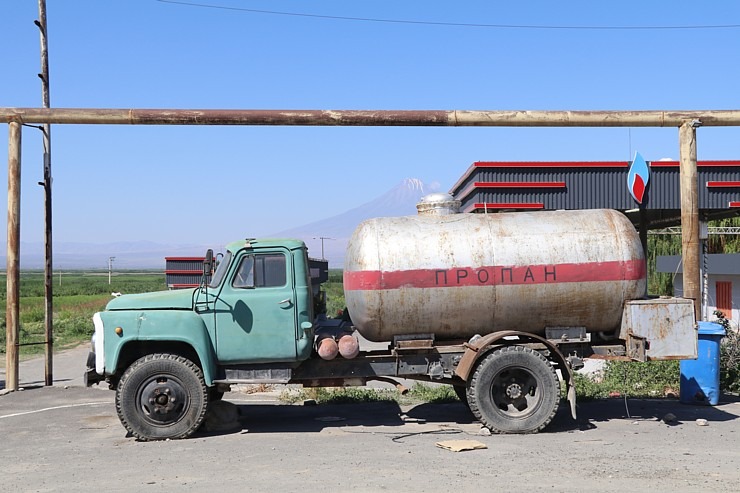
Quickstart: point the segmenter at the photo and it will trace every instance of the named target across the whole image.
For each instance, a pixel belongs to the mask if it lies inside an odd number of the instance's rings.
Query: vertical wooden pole
[[[19,381],[18,375],[19,363],[18,343],[19,331],[19,301],[20,247],[20,213],[21,141],[21,124],[17,122],[10,122],[9,127],[8,178],[7,244],[7,284],[6,307],[6,389],[14,391],[18,389]]]
[[[53,293],[52,230],[52,188],[51,165],[51,124],[44,124],[42,128],[44,132],[43,143],[44,152],[43,157],[43,178],[45,214],[45,342],[45,386],[53,386]],[[50,108],[48,50],[46,8],[46,0],[39,0],[39,14],[38,25],[40,33],[41,66],[42,94],[42,103],[44,108]]]
[[[679,129],[680,157],[680,186],[681,208],[682,246],[684,297],[694,299],[695,316],[700,318],[701,310],[701,292],[699,222],[697,168],[696,128],[700,122],[684,122]]]

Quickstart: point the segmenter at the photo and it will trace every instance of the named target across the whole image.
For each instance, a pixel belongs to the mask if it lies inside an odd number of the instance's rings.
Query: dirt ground
[[[76,379],[60,377],[55,386],[43,388],[31,381],[24,391],[0,395],[0,491],[160,491],[164,488],[185,491],[301,491],[320,488],[326,491],[560,491],[579,492],[622,491],[683,492],[740,490],[740,399],[729,395],[714,407],[685,406],[674,400],[610,400],[578,404],[579,420],[573,421],[564,405],[553,422],[542,434],[485,436],[463,404],[423,404],[408,408],[386,403],[321,406],[284,405],[275,401],[275,394],[225,394],[239,411],[238,427],[228,431],[196,434],[192,439],[145,443],[129,438],[115,415],[112,390],[82,387]],[[456,453],[436,446],[438,441],[475,440],[488,448]],[[698,426],[696,419],[707,419],[706,426]],[[676,418],[666,423],[661,419],[671,414]]]

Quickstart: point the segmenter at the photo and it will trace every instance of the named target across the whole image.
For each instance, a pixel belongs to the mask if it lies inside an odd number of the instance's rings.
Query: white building
[[[713,312],[719,310],[736,325],[740,322],[740,254],[709,254],[707,266],[708,280],[708,290],[707,305],[705,311],[706,319],[711,320],[715,319]],[[681,256],[659,256],[657,260],[656,271],[674,274],[674,295],[680,297],[683,293],[683,285]]]

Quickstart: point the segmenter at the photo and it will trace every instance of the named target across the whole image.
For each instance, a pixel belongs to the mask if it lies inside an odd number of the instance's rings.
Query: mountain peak
[[[425,184],[421,179],[415,178],[406,178],[395,188],[401,188],[409,190],[415,192],[419,192],[423,195],[437,190],[441,187],[438,182],[434,182],[429,184]]]
[[[297,237],[306,241],[314,256],[319,245],[317,237],[331,237],[332,241],[326,242],[323,246],[324,253],[334,268],[342,265],[345,251],[349,238],[359,223],[367,219],[378,217],[392,217],[413,215],[417,214],[416,204],[426,195],[440,189],[439,182],[427,183],[417,178],[406,178],[387,192],[373,200],[338,215],[278,233],[277,236]]]
[[[401,186],[407,188],[411,190],[418,190],[424,193],[424,185],[423,181],[417,178],[407,178],[402,181]]]
[[[359,207],[364,208],[370,206],[371,209],[378,206],[380,203],[384,203],[392,210],[397,210],[397,213],[383,214],[384,215],[411,215],[416,213],[415,206],[423,196],[439,189],[439,183],[435,182],[430,184],[424,183],[421,179],[415,178],[406,178],[393,188],[372,202]]]

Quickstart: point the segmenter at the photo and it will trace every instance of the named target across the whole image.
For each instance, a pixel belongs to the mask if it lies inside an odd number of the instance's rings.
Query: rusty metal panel
[[[682,298],[667,298],[628,301],[625,305],[620,334],[620,338],[626,341],[628,356],[637,361],[656,360],[693,359],[697,358],[697,329],[694,317],[693,300]]]
[[[730,320],[732,319],[732,281],[716,281],[715,290],[716,288],[716,306],[717,310],[722,312],[725,317]]]

